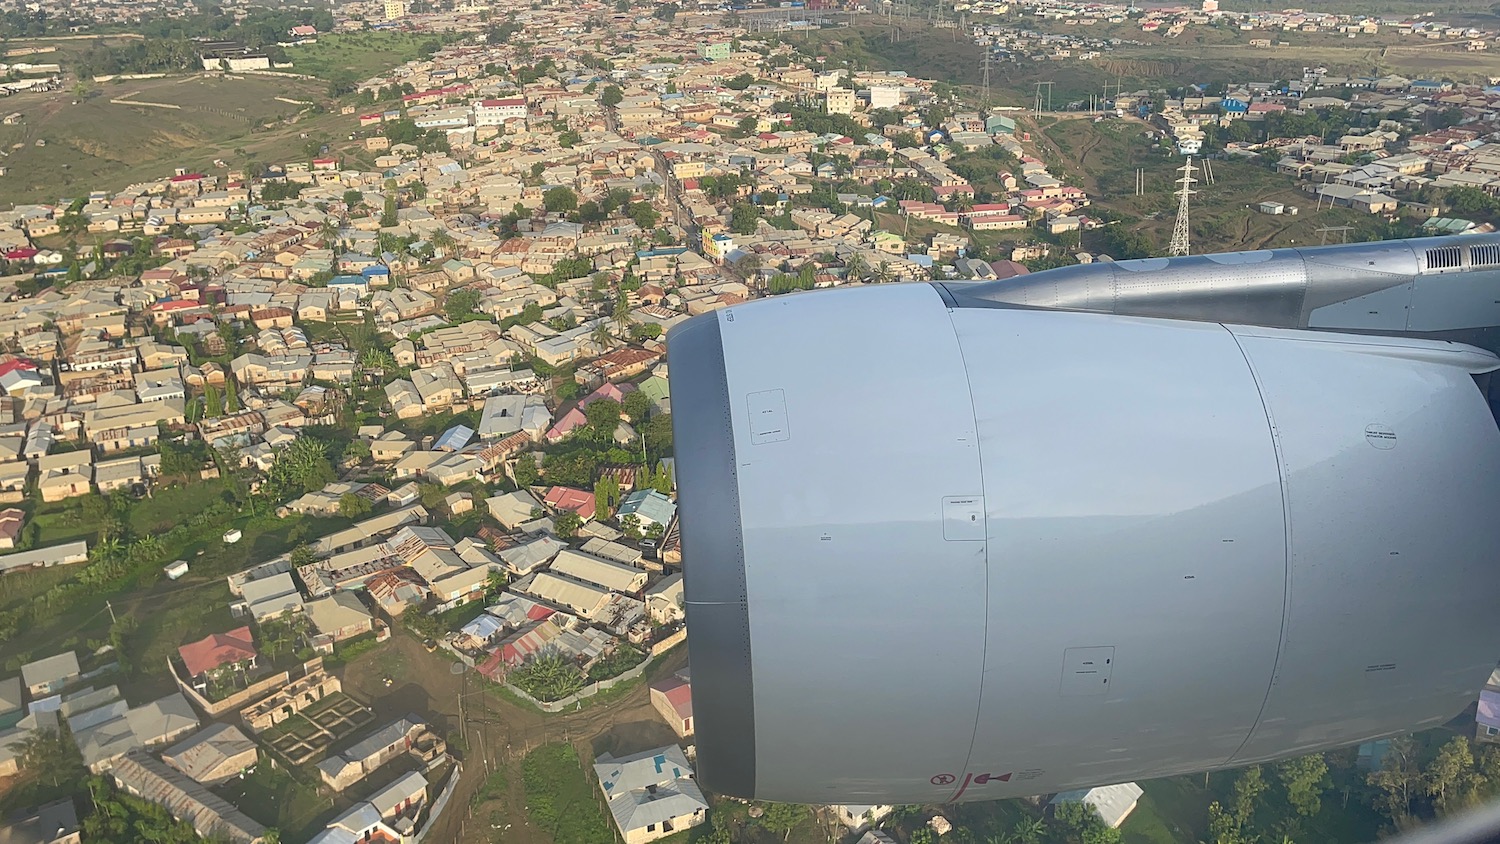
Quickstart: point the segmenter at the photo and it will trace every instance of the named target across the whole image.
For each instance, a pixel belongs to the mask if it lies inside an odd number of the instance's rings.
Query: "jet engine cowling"
[[[1443,723],[1468,706],[1500,657],[1500,618],[1490,600],[1500,586],[1500,433],[1472,376],[1500,367],[1495,355],[1460,344],[997,306],[959,306],[938,287],[911,283],[768,298],[690,319],[670,332],[669,355],[699,778],[710,791],[769,800],[820,803],[920,803],[1012,797],[1227,767],[1311,752]]]

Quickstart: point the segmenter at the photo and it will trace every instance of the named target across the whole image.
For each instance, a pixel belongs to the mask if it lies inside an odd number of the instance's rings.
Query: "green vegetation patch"
[[[294,775],[263,757],[251,773],[231,780],[213,789],[222,797],[256,821],[270,828],[281,830],[288,840],[297,841],[304,840],[321,828],[317,818],[327,807],[326,801],[318,795],[317,782],[310,777]]]
[[[550,836],[555,844],[591,844],[611,840],[614,834],[610,823],[600,806],[600,794],[591,772],[582,765],[574,748],[569,744],[553,743],[542,746],[527,756],[522,767],[528,815],[536,829]]]
[[[362,81],[424,55],[430,55],[442,43],[436,36],[394,32],[368,32],[349,34],[324,34],[319,36],[317,43],[289,48],[286,54],[293,64],[293,72],[331,81],[346,78]]]

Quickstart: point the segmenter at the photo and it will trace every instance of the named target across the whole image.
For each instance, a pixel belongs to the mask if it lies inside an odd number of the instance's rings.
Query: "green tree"
[[[1251,844],[1242,831],[1241,824],[1231,811],[1226,811],[1217,800],[1210,804],[1208,812],[1208,838],[1206,844]]]
[[[625,395],[621,404],[621,410],[632,422],[638,424],[646,419],[651,407],[651,400],[642,390],[635,390]]]
[[[611,517],[617,508],[621,497],[621,492],[617,481],[607,475],[597,480],[594,487],[595,503],[595,519],[607,519]]]
[[[1123,224],[1118,223],[1105,227],[1101,240],[1102,249],[1113,258],[1120,260],[1149,257],[1155,254],[1156,248],[1149,236],[1143,232],[1127,229]]]
[[[628,514],[620,518],[619,522],[621,531],[629,538],[633,540],[639,540],[642,536],[639,518],[633,514]]]
[[[288,560],[291,566],[298,568],[316,563],[318,558],[316,551],[313,545],[308,543],[304,543],[296,547],[290,552]]]
[[[1477,774],[1469,741],[1461,736],[1455,736],[1442,746],[1423,772],[1423,783],[1426,793],[1435,800],[1435,805],[1440,809],[1447,809],[1455,797],[1465,797],[1472,792]]]
[[[1301,817],[1312,817],[1318,813],[1321,806],[1320,797],[1324,790],[1327,773],[1327,765],[1321,753],[1282,761],[1275,768],[1277,778],[1286,790],[1288,801]]]
[[[660,221],[660,214],[648,202],[629,203],[627,213],[631,220],[643,230],[653,230]]]
[[[278,500],[288,495],[316,491],[335,479],[336,475],[328,455],[328,444],[314,436],[304,433],[288,445],[278,450],[261,490],[269,497]]]
[[[423,505],[429,509],[437,507],[443,503],[447,496],[447,488],[435,483],[424,483],[419,485],[419,496]]]
[[[558,537],[562,539],[570,539],[576,536],[584,521],[577,513],[570,511],[563,511],[554,520],[554,528]]]
[[[1010,836],[1014,844],[1039,844],[1042,840],[1046,833],[1046,824],[1040,817],[1026,816],[1017,821],[1012,828]]]
[[[760,217],[759,209],[751,203],[738,203],[732,209],[729,227],[732,232],[736,234],[750,235],[756,232]]]
[[[808,807],[799,804],[779,803],[764,804],[762,816],[757,820],[757,824],[774,834],[781,834],[784,840],[788,839],[791,831],[809,817]]]
[[[444,307],[449,320],[457,322],[475,314],[480,301],[480,295],[478,291],[471,288],[464,288],[448,293]]]
[[[1269,787],[1263,776],[1261,767],[1256,765],[1242,771],[1235,780],[1231,792],[1231,813],[1238,826],[1244,827],[1250,824],[1260,799]]]
[[[382,215],[380,221],[381,227],[392,227],[398,224],[397,209],[397,205],[394,193],[389,191],[385,196]]]
[[[485,594],[487,599],[492,599],[498,597],[505,590],[508,585],[508,576],[501,570],[491,569],[486,576]]]
[[[1386,751],[1382,757],[1380,769],[1369,773],[1366,782],[1376,790],[1372,798],[1373,805],[1398,825],[1410,816],[1413,797],[1423,789],[1423,777],[1417,762],[1417,752],[1412,740],[1408,735],[1391,739]]]
[[[560,653],[549,651],[529,659],[506,676],[507,682],[523,690],[538,700],[546,702],[560,700],[582,689],[585,677],[577,665]]]
[[[9,745],[9,749],[18,754],[19,768],[29,776],[48,783],[55,788],[66,782],[75,781],[85,774],[81,756],[70,734],[62,729],[49,727],[30,732],[22,739]]]
[[[671,425],[671,415],[667,413],[659,413],[650,418],[641,432],[648,452],[657,457],[663,457],[671,454],[673,445],[673,433]]]
[[[341,497],[339,503],[339,512],[343,517],[356,519],[366,515],[373,509],[372,503],[366,498],[354,493],[348,493]]]
[[[582,141],[581,134],[574,130],[570,129],[563,132],[558,135],[558,141],[560,146],[565,149],[570,149]]]
[[[543,204],[546,211],[555,213],[573,211],[577,206],[577,195],[573,190],[565,186],[558,186],[549,189],[543,193]]]
[[[663,333],[662,328],[659,324],[653,323],[640,323],[636,324],[631,324],[628,330],[631,340],[638,342],[659,338]]]
[[[1451,188],[1446,191],[1445,196],[1449,206],[1454,212],[1466,215],[1480,216],[1493,213],[1495,206],[1495,200],[1484,191],[1478,188],[1464,186]]]
[[[608,436],[612,434],[620,422],[622,411],[621,404],[609,399],[599,399],[588,404],[585,410],[585,415],[591,428],[602,436]]]
[[[514,478],[518,486],[523,489],[535,485],[539,477],[535,462],[531,453],[523,453],[517,457],[513,468]]]

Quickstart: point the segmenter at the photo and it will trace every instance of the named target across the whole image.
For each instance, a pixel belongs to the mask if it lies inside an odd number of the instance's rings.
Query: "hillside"
[[[0,164],[9,170],[0,182],[0,203],[50,201],[92,190],[114,190],[132,182],[171,174],[176,167],[203,171],[219,158],[231,167],[242,167],[253,161],[270,162],[303,158],[347,124],[335,114],[320,113],[327,105],[326,84],[283,77],[198,75],[91,85],[81,98],[77,91],[20,95],[7,101],[5,110],[22,114],[19,124],[0,126]]]

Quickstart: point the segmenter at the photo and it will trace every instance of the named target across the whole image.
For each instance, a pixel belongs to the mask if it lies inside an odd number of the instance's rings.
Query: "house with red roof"
[[[210,313],[207,306],[200,302],[187,299],[178,299],[159,302],[149,307],[148,312],[154,324],[160,326],[171,324],[184,324],[190,321],[190,317],[194,315],[206,315]]]
[[[560,441],[574,430],[587,424],[587,418],[583,410],[590,404],[601,399],[609,399],[621,403],[625,395],[635,390],[637,385],[629,383],[618,384],[614,383],[605,383],[583,399],[572,409],[562,415],[544,435],[547,442],[552,443]]]
[[[25,511],[13,507],[0,511],[0,549],[12,549],[20,539],[26,516]]]
[[[181,646],[179,652],[188,677],[196,679],[229,665],[240,663],[248,663],[247,667],[253,668],[258,656],[249,627],[245,626],[225,633],[212,634],[200,640]]]
[[[595,497],[592,492],[561,486],[553,486],[548,489],[543,497],[543,502],[549,507],[560,512],[565,511],[576,513],[585,521],[592,519],[595,513],[596,505]]]
[[[650,698],[653,706],[680,737],[686,738],[694,733],[692,701],[690,681],[678,675],[650,684]]]

